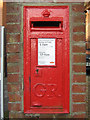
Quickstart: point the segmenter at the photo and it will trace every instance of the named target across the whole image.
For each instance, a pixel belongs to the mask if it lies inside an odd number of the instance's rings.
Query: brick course
[[[82,103],[83,104],[73,104],[73,112],[82,112],[86,111],[86,105]]]
[[[16,54],[8,54],[7,57],[7,62],[10,63],[18,63],[19,61],[19,54],[15,53]]]
[[[86,85],[73,85],[72,88],[72,92],[75,93],[85,93],[86,91]]]
[[[20,51],[19,44],[7,44],[7,53],[18,53]]]
[[[9,114],[9,118],[24,118],[24,114],[23,113],[15,112],[10,112]]]
[[[15,82],[19,82],[19,74],[8,74],[7,78],[8,82],[14,83]]]
[[[73,16],[73,22],[78,23],[84,23],[85,21],[85,16],[84,15],[81,15],[77,16]]]
[[[20,11],[20,6],[16,4],[10,3],[8,4],[7,4],[6,8],[7,6],[7,11],[5,12],[10,13],[19,13]]]
[[[79,94],[74,95],[76,94],[72,95],[72,98],[73,102],[85,102],[86,100],[86,96],[81,94],[77,95]]]
[[[85,63],[86,61],[86,55],[81,55],[83,54],[79,55],[73,55],[73,62],[76,63]]]
[[[21,111],[21,104],[19,103],[9,103],[8,105],[8,109],[11,111]]]
[[[8,97],[9,95],[9,101],[12,102],[20,102],[21,100],[21,95],[17,93],[14,93],[10,94],[9,92]]]
[[[19,23],[20,21],[20,17],[17,15],[7,15],[6,22],[9,23]]]
[[[75,82],[78,83],[76,82],[82,83],[86,82],[86,75],[82,75],[84,74],[80,75],[73,75],[73,82]]]
[[[84,4],[80,5],[72,5],[72,10],[75,12],[84,12],[84,8],[85,9],[83,5]]]
[[[84,113],[80,114],[77,114],[73,115],[73,118],[82,118],[80,119],[84,118],[87,118],[86,114]]]
[[[19,92],[21,87],[19,84],[8,84],[8,92]]]
[[[73,28],[73,32],[84,32],[85,30],[85,29],[84,25],[77,25],[79,26],[74,26]]]
[[[72,52],[75,53],[85,53],[85,46],[73,45]]]
[[[74,34],[73,36],[73,40],[76,42],[83,41],[85,41],[85,35],[83,34]]]
[[[17,65],[13,64],[15,65],[8,65],[7,67],[7,71],[8,73],[12,73],[19,72],[19,65],[15,64]]]
[[[16,33],[20,32],[20,25],[18,24],[8,24],[7,27],[7,33]]]
[[[30,117],[26,117],[24,113],[23,112],[23,88],[23,64],[22,60],[23,50],[23,46],[21,45],[22,39],[21,39],[23,34],[21,30],[22,30],[21,25],[22,25],[21,21],[22,11],[22,6],[24,6],[24,3],[7,3],[7,14],[6,18],[7,26],[6,25],[7,33],[7,67],[8,77],[7,75],[8,82],[8,86],[9,106],[9,117],[11,118],[29,118],[34,119],[29,116]],[[86,70],[85,65],[85,53],[85,46],[84,41],[85,43],[85,22],[84,7],[83,3],[64,3],[64,5],[68,5],[71,6],[69,11],[73,11],[70,14],[70,24],[71,28],[70,35],[72,35],[71,39],[70,37],[72,52],[70,49],[71,53],[71,60],[70,60],[72,64],[71,69],[72,69],[70,78],[72,90],[71,93],[71,99],[70,103],[72,107],[71,106],[70,114],[66,115],[65,114],[61,115],[62,114],[56,115],[56,117],[69,118],[85,118],[86,116],[86,103],[85,105],[86,99],[86,76],[85,74]],[[54,5],[54,1],[55,1],[55,4],[61,5],[59,0],[47,0],[48,1],[42,0],[31,0],[30,2],[36,3],[42,2],[40,3],[46,2]],[[49,116],[51,117],[55,116],[53,115]],[[40,117],[43,116],[43,115],[39,115]],[[44,116],[44,118],[48,116]],[[29,2],[28,5],[30,4],[31,5]]]
[[[84,65],[73,65],[73,71],[76,72],[86,72],[86,66]]]
[[[7,43],[15,43],[20,42],[20,34],[7,34]]]

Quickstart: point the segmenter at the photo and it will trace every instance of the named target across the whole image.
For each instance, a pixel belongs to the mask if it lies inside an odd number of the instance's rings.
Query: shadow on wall
[[[86,41],[86,73],[89,77],[90,76],[90,35]]]
[[[4,118],[9,118],[8,104],[8,100],[9,100],[8,96],[7,83],[7,60],[6,47],[6,30],[5,28],[4,37]]]
[[[5,76],[4,81],[4,118],[9,118],[8,103],[8,99],[9,101],[8,97],[7,84],[7,78]]]

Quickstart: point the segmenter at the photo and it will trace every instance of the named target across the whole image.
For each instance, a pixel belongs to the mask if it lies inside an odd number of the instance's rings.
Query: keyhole
[[[40,69],[36,69],[37,75],[39,71],[39,70]]]

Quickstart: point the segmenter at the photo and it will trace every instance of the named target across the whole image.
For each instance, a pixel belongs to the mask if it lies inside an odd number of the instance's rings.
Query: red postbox
[[[69,113],[69,7],[67,6],[35,6],[31,7],[25,6],[24,9],[24,112],[27,113]]]

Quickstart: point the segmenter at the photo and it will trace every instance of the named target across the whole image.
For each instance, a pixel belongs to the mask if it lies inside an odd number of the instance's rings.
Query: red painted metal
[[[69,7],[67,6],[37,6],[30,7],[25,5],[24,10],[24,113],[69,113]],[[38,65],[38,42],[38,38],[55,38],[55,66],[45,65]],[[48,27],[46,26],[42,28],[42,26],[39,27],[31,26],[32,21],[60,21],[61,25],[55,27],[55,26]]]

